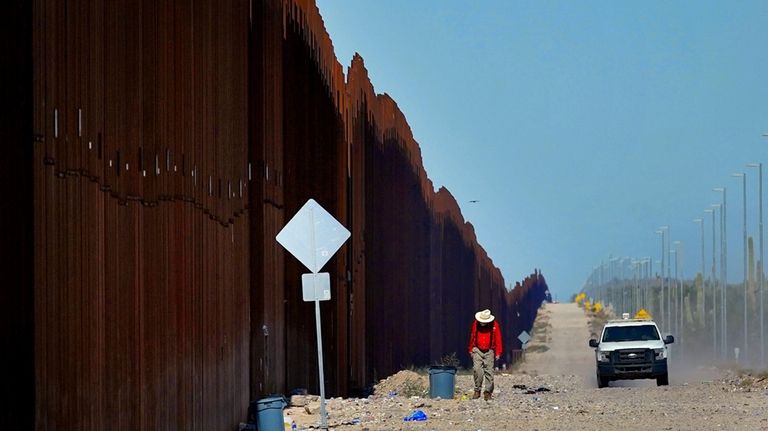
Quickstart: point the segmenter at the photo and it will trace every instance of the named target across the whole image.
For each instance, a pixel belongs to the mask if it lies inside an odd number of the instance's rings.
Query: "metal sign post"
[[[316,335],[317,341],[320,396],[320,404],[321,428],[328,429],[328,423],[325,399],[324,374],[322,340],[320,301],[330,300],[330,277],[328,273],[317,273],[350,236],[350,232],[345,228],[313,199],[309,199],[306,203],[278,234],[276,240],[310,270],[311,274],[302,274],[303,299],[307,302],[313,301],[315,305]]]
[[[312,282],[314,294],[317,345],[318,357],[319,382],[320,392],[320,403],[321,429],[328,429],[327,413],[325,402],[324,372],[323,359],[321,320],[321,313],[319,299],[317,293],[317,277],[313,275]],[[311,207],[307,213],[311,240],[311,249],[316,250],[315,226],[314,221],[314,211]],[[316,253],[312,253],[312,261],[313,265],[311,270],[315,273],[317,272],[317,260]]]
[[[318,360],[320,396],[320,402],[321,428],[326,429],[328,428],[327,413],[326,409],[324,379],[323,356],[322,342],[321,323],[320,309],[319,300],[314,300],[315,306],[316,333],[317,335]]]

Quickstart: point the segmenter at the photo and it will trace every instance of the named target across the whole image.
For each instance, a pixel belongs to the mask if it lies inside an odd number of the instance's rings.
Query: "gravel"
[[[623,429],[668,430],[768,430],[768,380],[765,375],[703,368],[688,369],[682,364],[670,364],[671,386],[657,387],[653,381],[612,382],[609,388],[597,389],[594,380],[594,355],[586,344],[589,334],[588,321],[574,312],[572,303],[547,307],[551,338],[550,350],[528,356],[527,363],[517,370],[499,372],[496,376],[496,389],[492,401],[472,400],[473,383],[470,375],[456,375],[456,399],[445,400],[425,398],[420,391],[428,388],[428,377],[407,369],[379,383],[373,395],[363,399],[347,399],[335,398],[328,401],[329,423],[331,430],[456,430],[479,431],[506,430],[618,430]],[[317,429],[319,417],[310,400],[308,406],[287,408],[285,413],[293,418],[299,430]],[[420,409],[427,415],[427,421],[407,423],[403,418]]]
[[[533,376],[522,374],[499,374],[496,379],[496,390],[492,401],[471,400],[472,383],[470,376],[457,376],[458,399],[445,400],[395,395],[376,395],[363,399],[332,399],[328,401],[329,423],[331,429],[342,430],[512,430],[516,429],[537,430],[610,430],[640,427],[651,430],[768,430],[768,390],[760,385],[746,386],[732,377],[726,377],[712,381],[687,382],[666,387],[659,387],[648,385],[601,388],[585,387],[581,378],[573,375],[555,376]],[[314,429],[320,419],[318,415],[308,415],[303,407],[285,409],[295,420],[299,429]],[[416,410],[422,410],[429,418],[422,422],[406,422],[402,419]]]

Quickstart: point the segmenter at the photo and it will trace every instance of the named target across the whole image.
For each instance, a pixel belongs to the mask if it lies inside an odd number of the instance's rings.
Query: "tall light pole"
[[[667,248],[665,240],[665,236],[669,231],[669,226],[665,225],[658,228],[657,233],[661,233],[662,244],[661,253],[661,285],[660,308],[660,314],[664,323],[665,329],[669,330],[668,329],[669,325],[669,320],[665,315],[665,309],[669,307],[664,304],[665,292],[665,276],[666,278],[665,269],[665,251]],[[667,265],[669,262],[669,256],[667,252]],[[668,315],[668,309],[667,312]]]
[[[672,245],[675,245],[675,274],[677,289],[677,302],[676,312],[677,316],[676,321],[676,331],[679,335],[681,341],[679,347],[675,350],[679,350],[681,359],[683,355],[683,346],[686,342],[686,338],[684,332],[684,318],[685,314],[684,305],[684,268],[683,243],[680,241],[674,241]]]
[[[748,302],[747,298],[748,292],[748,258],[747,235],[746,196],[746,173],[735,173],[731,176],[742,179],[743,201],[743,264],[744,278],[743,282],[744,288],[744,314],[743,355],[743,362],[747,362],[749,357],[748,328]]]
[[[632,290],[631,285],[632,287],[632,280],[629,279],[630,275],[629,271],[632,267],[632,260],[634,260],[630,257],[627,257],[626,259],[628,263],[627,268],[626,266],[627,271],[625,274],[627,281],[626,286],[627,284],[628,296],[629,307],[631,310],[632,306],[632,296],[631,294]]]
[[[677,250],[670,247],[669,251],[670,255],[669,267],[673,266],[671,258],[672,254],[674,254],[674,277],[670,277],[670,281],[668,286],[668,295],[670,299],[670,316],[672,324],[670,326],[673,333],[679,337],[678,316],[677,310],[678,306],[676,299],[673,307],[672,297],[677,297],[676,292],[678,289],[678,261]],[[675,310],[674,316],[672,316],[671,309],[674,308]],[[674,241],[673,244],[677,243],[679,241]]]
[[[684,315],[684,283],[683,266],[684,262],[682,254],[683,252],[683,243],[680,241],[674,241],[672,245],[675,245],[675,275],[677,286],[677,291],[678,295],[677,302],[677,311],[678,315],[677,322],[677,331],[680,335],[681,339],[681,343],[686,339],[683,337]],[[682,351],[682,348],[678,349]]]
[[[660,268],[661,266],[661,260],[656,260],[655,262],[658,267]],[[651,305],[653,305],[653,293],[651,296]],[[660,310],[659,313],[659,322],[663,316],[662,317]],[[658,311],[656,310],[651,314],[656,315],[655,311]],[[659,233],[661,232],[656,232]]]
[[[654,315],[658,314],[658,322],[660,323],[664,319],[663,306],[664,275],[664,251],[665,247],[664,234],[664,230],[659,229],[654,232],[660,235],[661,241],[661,258],[659,262],[661,270],[660,283],[660,292],[659,296],[658,309],[654,309]]]
[[[608,259],[608,263],[603,263],[604,268],[603,269],[603,291],[604,305],[608,305],[610,303],[610,299],[608,289],[608,281],[611,277],[611,259],[609,255]]]
[[[705,309],[705,297],[706,299],[704,282],[705,278],[705,262],[704,229],[704,220],[701,218],[697,218],[692,221],[700,225],[701,251],[700,250],[701,266],[701,293],[702,297],[700,302],[697,294],[697,313],[701,319],[702,327],[706,328]],[[699,307],[699,303],[701,304]]]
[[[723,359],[728,359],[728,339],[726,335],[728,326],[727,311],[727,221],[727,191],[726,187],[713,188],[713,191],[722,192],[722,204],[720,214],[721,266],[721,348],[721,354]]]
[[[667,303],[666,307],[667,317],[668,324],[671,329],[672,325],[672,300],[673,292],[671,284],[672,275],[671,252],[670,241],[671,243],[671,232],[669,226],[666,226],[667,240],[667,296]]]
[[[630,261],[633,271],[633,278],[632,287],[629,292],[633,292],[630,296],[630,306],[633,311],[633,316],[637,309],[637,288],[639,284],[640,277],[639,270],[639,264],[636,258]]]
[[[757,283],[758,281],[760,308],[760,368],[766,368],[765,355],[765,344],[764,321],[765,314],[764,311],[764,263],[763,230],[763,207],[762,200],[763,196],[762,185],[762,163],[751,163],[746,166],[749,167],[758,168],[759,219],[759,235],[760,263],[757,265],[758,273]],[[762,136],[768,137],[768,133]]]
[[[641,290],[642,283],[642,272],[643,268],[642,259],[633,259],[634,267],[635,280],[633,289],[634,293],[633,307],[635,314],[640,308],[642,289]]]
[[[638,300],[637,307],[638,311],[641,309],[645,309],[645,297],[647,282],[647,273],[646,268],[647,268],[645,256],[639,260],[639,269],[638,292]]]
[[[713,347],[714,357],[716,358],[719,352],[718,345],[718,327],[717,288],[719,283],[718,281],[716,269],[716,232],[715,228],[716,210],[721,207],[720,204],[713,204],[710,209],[704,211],[712,214],[712,263],[710,283],[712,299],[712,310],[713,314],[712,319]]]
[[[627,281],[624,275],[624,258],[620,257],[618,262],[616,263],[618,266],[618,272],[619,282],[616,284],[619,289],[619,300],[621,303],[621,312],[624,313],[627,309],[627,305],[625,295],[627,288]]]
[[[632,280],[630,280],[629,297],[629,303],[630,313],[631,311],[633,316],[635,312],[631,310],[634,308],[633,301],[633,297],[632,292],[634,288],[633,286],[636,284],[636,268],[633,268],[633,262],[632,264],[633,259],[631,258],[630,258],[628,269],[632,269]],[[627,276],[628,278],[630,277],[629,272]]]
[[[613,272],[613,276],[611,278],[611,284],[613,287],[613,289],[608,291],[611,293],[611,301],[615,303],[616,307],[618,307],[619,302],[616,296],[616,292],[621,284],[619,277],[619,271],[617,267],[621,258],[619,257],[611,257],[611,267]],[[614,278],[616,281],[615,283],[613,282]]]
[[[613,260],[612,255],[609,255],[606,268],[606,272],[607,278],[604,285],[604,294],[606,299],[606,303],[612,303],[612,293],[610,287],[612,283],[613,273]]]
[[[643,298],[644,292],[644,280],[645,262],[644,258],[640,258],[637,262],[637,280],[636,293],[635,308],[637,312],[644,307],[644,302]]]
[[[667,302],[665,308],[667,315],[667,324],[670,329],[670,331],[673,326],[672,313],[672,298],[673,294],[672,279],[672,272],[671,249],[671,231],[669,227],[670,226],[666,226],[667,242],[667,277],[666,290]]]

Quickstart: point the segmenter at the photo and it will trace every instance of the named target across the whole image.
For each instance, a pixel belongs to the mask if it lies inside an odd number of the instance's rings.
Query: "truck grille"
[[[612,362],[616,364],[628,364],[626,365],[647,363],[653,361],[653,352],[649,349],[624,349],[622,350],[618,350],[613,352]]]

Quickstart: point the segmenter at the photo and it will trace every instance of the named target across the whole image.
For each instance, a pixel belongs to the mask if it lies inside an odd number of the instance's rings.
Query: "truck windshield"
[[[608,342],[640,341],[655,340],[659,340],[660,338],[657,330],[654,325],[641,325],[637,326],[618,326],[606,327],[604,332],[602,342]]]

